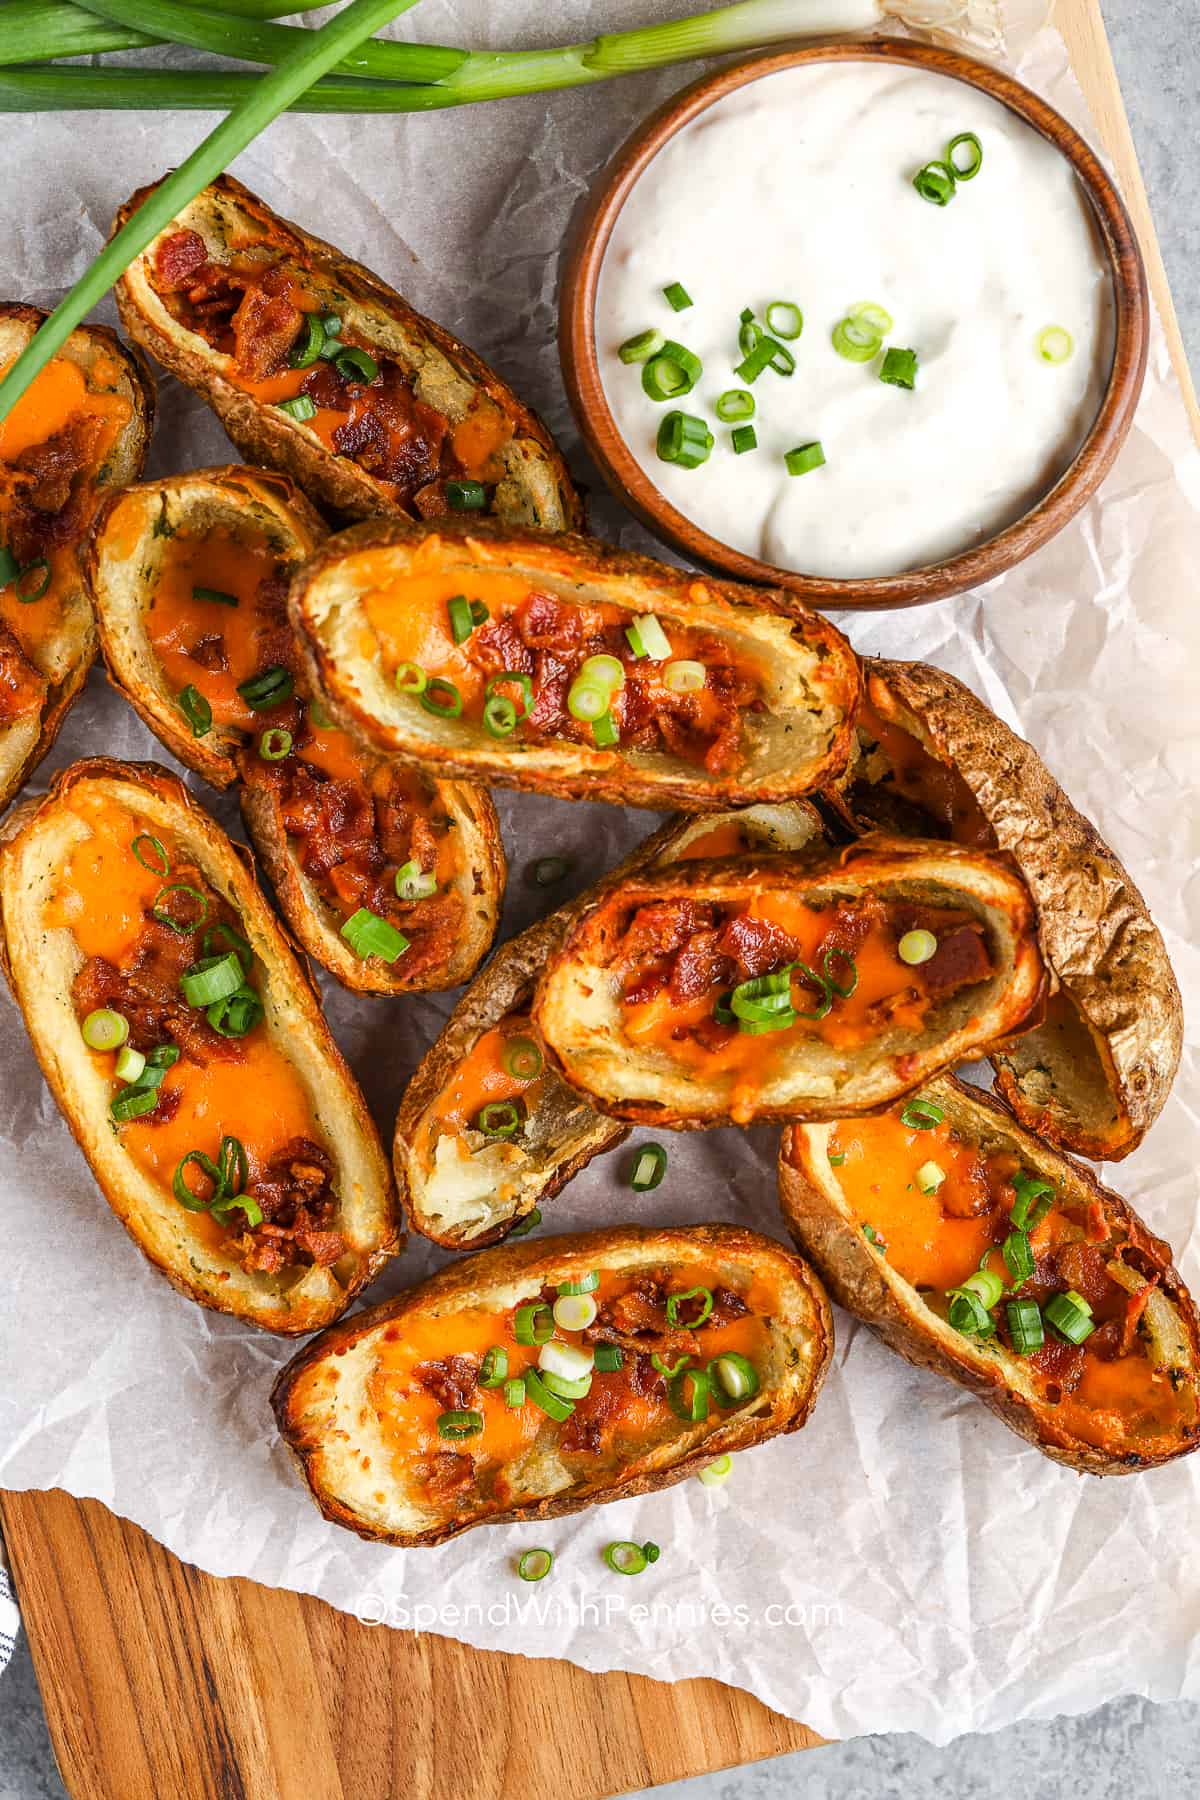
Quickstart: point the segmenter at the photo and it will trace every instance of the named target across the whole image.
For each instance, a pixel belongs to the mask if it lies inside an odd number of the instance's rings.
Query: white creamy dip
[[[617,425],[636,459],[670,503],[711,536],[745,554],[793,571],[835,578],[886,576],[943,560],[991,537],[1030,508],[1068,467],[1099,410],[1111,363],[1113,299],[1110,274],[1085,194],[1065,158],[1008,108],[960,81],[926,72],[849,62],[803,66],[764,77],[716,103],[669,142],[643,173],[616,221],[597,287],[596,329],[603,383]],[[761,322],[771,301],[794,301],[805,317],[790,378],[767,369],[752,385],[758,448],[737,456],[714,409],[721,392],[737,387],[739,315],[750,306]],[[913,392],[883,384],[879,365],[845,362],[830,343],[834,327],[860,301],[881,305],[895,320],[884,344],[916,350],[920,364]],[[704,373],[690,394],[657,404],[641,388],[642,366],[618,361],[618,345],[651,326],[700,356]],[[944,208],[924,200],[911,186],[914,174],[964,131],[978,134],[983,165]],[[707,462],[692,470],[660,461],[654,446],[662,415],[673,407],[705,419],[716,440]],[[1038,355],[1038,336],[1052,326],[1070,332],[1075,348],[1065,363],[1050,365]],[[823,445],[826,466],[792,477],[784,453],[815,439]],[[661,290],[680,282],[694,304],[676,313]]]

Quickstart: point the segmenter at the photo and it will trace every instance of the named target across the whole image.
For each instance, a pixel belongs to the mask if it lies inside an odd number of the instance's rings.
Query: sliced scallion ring
[[[619,731],[610,711],[606,711],[592,723],[593,742],[599,748],[609,748],[619,743]]]
[[[882,338],[888,335],[894,327],[893,316],[882,306],[870,301],[859,301],[848,308],[846,318],[855,321]]]
[[[186,935],[201,928],[207,920],[210,902],[204,893],[188,883],[176,882],[164,886],[155,897],[151,910],[151,916],[154,920],[181,935]],[[188,901],[195,902],[200,908],[199,916],[193,920],[179,919],[173,910],[168,910],[167,897],[176,894],[184,895]]]
[[[697,1473],[697,1479],[706,1487],[715,1487],[723,1484],[729,1477],[732,1472],[733,1460],[729,1453],[725,1453]]]
[[[506,1407],[513,1409],[518,1409],[524,1406],[526,1398],[526,1390],[524,1378],[515,1376],[504,1383],[504,1399]]]
[[[553,1318],[560,1329],[575,1332],[585,1330],[594,1323],[598,1313],[597,1303],[591,1295],[562,1295],[555,1300],[552,1309]]]
[[[824,466],[826,459],[821,441],[813,441],[797,447],[785,453],[784,461],[789,476],[798,476]]]
[[[180,990],[188,1004],[195,1007],[206,1007],[231,995],[244,984],[244,972],[240,958],[232,951],[224,954],[202,959],[182,974],[179,980]]]
[[[636,1154],[630,1176],[630,1186],[632,1191],[640,1193],[649,1192],[661,1185],[669,1159],[663,1146],[657,1143],[649,1143],[640,1147]]]
[[[293,744],[292,733],[281,727],[271,727],[259,737],[258,754],[261,759],[270,761],[283,760],[290,754]]]
[[[475,627],[471,604],[465,595],[456,595],[447,602],[448,619],[453,640],[456,645],[465,642],[471,635]]]
[[[1044,1347],[1045,1335],[1042,1314],[1037,1302],[1031,1299],[1017,1299],[1006,1303],[1007,1321],[1014,1351],[1019,1355],[1030,1355]]]
[[[144,1054],[126,1044],[118,1053],[114,1069],[117,1080],[127,1084],[138,1083],[146,1070],[146,1058]]]
[[[672,1329],[680,1328],[694,1331],[700,1329],[713,1311],[714,1299],[711,1290],[702,1286],[696,1286],[685,1290],[669,1294],[666,1301],[666,1315],[668,1324]],[[699,1300],[699,1312],[682,1320],[678,1317],[681,1306]]]
[[[909,1100],[899,1115],[901,1123],[910,1129],[927,1130],[932,1129],[944,1122],[945,1114],[944,1109],[936,1102],[920,1098]]]
[[[425,872],[416,860],[411,859],[397,869],[394,885],[398,898],[405,901],[415,901],[431,897],[438,891],[437,875],[434,871]]]
[[[969,181],[977,175],[982,165],[983,151],[980,140],[974,132],[963,132],[951,139],[947,147],[946,162],[952,170],[957,181]],[[958,154],[960,148],[965,146],[967,154],[965,164]]]
[[[507,1349],[502,1346],[491,1346],[485,1353],[481,1362],[478,1377],[479,1385],[486,1389],[502,1387],[508,1377],[509,1361]]]
[[[376,955],[390,964],[396,961],[409,947],[410,940],[388,921],[366,908],[360,908],[344,922],[340,933],[361,960]]]
[[[541,1074],[544,1066],[544,1056],[538,1044],[530,1037],[520,1035],[507,1038],[502,1051],[501,1060],[504,1071],[516,1080],[531,1081]]]
[[[596,654],[586,658],[579,671],[579,679],[605,687],[611,692],[623,687],[625,680],[625,669],[618,657],[608,654]]]
[[[672,655],[670,642],[656,614],[640,615],[626,630],[626,637],[636,659],[647,658],[654,661],[664,661]]]
[[[530,1234],[542,1221],[542,1215],[539,1208],[534,1207],[528,1214],[512,1227],[508,1235],[513,1238],[518,1238]]]
[[[857,363],[869,362],[877,355],[882,347],[882,336],[876,329],[860,318],[848,317],[839,321],[832,332],[832,344],[837,354],[846,360]]]
[[[768,331],[778,339],[791,341],[799,337],[803,329],[803,312],[794,302],[778,300],[770,303],[766,308],[765,317]]]
[[[307,368],[319,359],[326,342],[326,329],[319,314],[310,312],[305,314],[302,333],[293,346],[288,357],[289,365],[294,368]]]
[[[296,422],[306,422],[315,417],[318,409],[309,395],[301,394],[278,403],[277,409]]]
[[[716,415],[722,422],[731,423],[749,419],[754,415],[756,408],[754,396],[746,389],[728,389],[720,395],[715,404]]]
[[[735,454],[740,455],[757,448],[757,434],[755,429],[751,424],[735,428],[731,434],[731,445]]]
[[[586,681],[580,676],[575,679],[567,693],[567,709],[571,716],[580,722],[593,723],[610,710],[611,690],[603,685]]]
[[[177,696],[177,704],[190,725],[194,737],[199,738],[204,736],[212,729],[213,717],[210,703],[193,684],[187,684]]]
[[[485,688],[485,701],[499,694],[501,688],[510,685],[515,686],[520,690],[522,711],[519,716],[523,719],[529,716],[533,708],[533,690],[531,677],[520,671],[502,671],[489,680]]]
[[[521,1304],[516,1310],[514,1322],[514,1336],[517,1344],[527,1347],[544,1345],[553,1337],[554,1321],[550,1307],[539,1302]]]
[[[549,1573],[553,1565],[554,1557],[549,1549],[538,1547],[523,1552],[517,1562],[517,1572],[520,1579],[529,1582],[537,1582],[543,1580]]]
[[[913,186],[922,198],[939,207],[946,207],[955,196],[957,177],[953,168],[946,162],[935,159],[921,168],[913,178]]]
[[[576,1280],[567,1280],[557,1284],[557,1292],[560,1296],[593,1294],[598,1290],[600,1283],[600,1271],[592,1269],[586,1272]]]
[[[451,480],[446,482],[445,491],[447,503],[453,511],[476,511],[485,509],[487,501],[486,489],[481,482],[469,480]]]
[[[623,1366],[624,1356],[620,1345],[608,1343],[600,1343],[595,1348],[595,1368],[597,1372],[606,1373],[618,1372]]]
[[[680,282],[672,282],[663,288],[662,292],[672,310],[678,312],[690,308],[693,304],[691,296]]]
[[[393,679],[398,692],[416,696],[422,694],[428,685],[429,677],[419,665],[411,662],[402,662],[397,666]]]
[[[705,665],[697,660],[682,659],[672,661],[665,666],[663,673],[663,684],[670,692],[680,693],[698,691],[705,687],[707,676]]]
[[[127,1040],[129,1033],[128,1020],[119,1012],[110,1008],[98,1008],[89,1013],[84,1019],[81,1029],[83,1040],[88,1047],[99,1052],[108,1052],[119,1049]]]
[[[634,1576],[643,1572],[647,1566],[647,1559],[641,1546],[629,1541],[618,1541],[609,1544],[603,1551],[603,1557],[606,1564],[613,1572],[628,1576]]]
[[[901,961],[910,966],[920,966],[927,962],[936,954],[938,943],[936,936],[926,929],[913,929],[903,934],[898,943],[897,952]]]
[[[1074,345],[1072,334],[1063,327],[1049,326],[1039,333],[1036,343],[1037,352],[1041,360],[1052,365],[1062,365],[1073,355]]]
[[[472,1410],[456,1409],[439,1414],[437,1421],[438,1436],[445,1440],[454,1441],[464,1440],[478,1435],[483,1431],[484,1421],[482,1413]]]
[[[427,679],[426,684],[419,694],[420,703],[425,710],[437,717],[449,719],[460,716],[463,709],[462,695],[453,681],[437,676]]]
[[[910,348],[888,347],[879,370],[879,378],[881,382],[912,391],[915,387],[915,381],[918,368],[918,357],[916,352]]]
[[[482,1108],[474,1120],[475,1128],[488,1136],[504,1138],[516,1135],[521,1126],[521,1114],[517,1106],[511,1101],[498,1101],[489,1103]]]
[[[760,1379],[752,1362],[739,1352],[728,1351],[714,1358],[707,1367],[715,1396],[720,1405],[738,1404],[756,1395],[760,1386]]]
[[[698,1367],[688,1367],[667,1381],[668,1404],[677,1417],[689,1423],[699,1423],[707,1418],[712,1390],[712,1380],[706,1370]]]
[[[673,409],[665,415],[659,427],[656,439],[656,450],[659,460],[689,469],[699,467],[708,459],[715,441],[712,433],[702,419]]]
[[[561,1423],[571,1416],[574,1410],[574,1402],[552,1393],[536,1370],[531,1368],[525,1373],[526,1398],[552,1419]]]
[[[267,710],[291,698],[294,691],[294,678],[290,670],[283,665],[273,665],[237,686],[237,692],[250,708],[256,711]]]
[[[623,363],[632,364],[644,361],[656,354],[662,348],[665,341],[665,335],[657,329],[648,329],[638,333],[626,340],[619,346],[617,354]]]
[[[680,397],[693,389],[704,371],[701,359],[685,346],[668,339],[659,351],[643,365],[642,384],[644,390],[653,400],[662,401]]]
[[[136,861],[151,873],[164,877],[170,873],[170,861],[165,847],[158,838],[146,833],[141,833],[132,840],[131,849]],[[143,850],[142,846],[148,846],[147,850]]]
[[[367,351],[357,346],[350,346],[339,350],[332,360],[334,368],[347,383],[370,385],[378,377],[379,364]]]

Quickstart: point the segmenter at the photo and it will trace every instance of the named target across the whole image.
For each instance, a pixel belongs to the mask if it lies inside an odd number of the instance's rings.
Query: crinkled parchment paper
[[[98,1498],[204,1569],[309,1592],[365,1618],[657,1677],[719,1676],[830,1735],[909,1728],[941,1741],[967,1729],[1085,1709],[1130,1689],[1161,1699],[1200,1694],[1194,1639],[1200,1622],[1200,1459],[1123,1481],[1086,1481],[1036,1456],[960,1390],[905,1365],[841,1316],[834,1369],[808,1429],[739,1458],[728,1486],[711,1492],[696,1482],[542,1527],[475,1531],[449,1547],[405,1553],[365,1544],[319,1519],[274,1436],[266,1395],[287,1347],[187,1304],[143,1264],[104,1204],[39,1076],[14,1007],[0,999],[0,1233],[8,1273],[0,1326],[0,1487],[63,1489]],[[1032,740],[1143,884],[1185,984],[1195,993],[1200,899],[1197,881],[1199,462],[1158,330],[1136,427],[1098,500],[1048,548],[986,590],[939,606],[848,622],[860,650],[929,659],[957,673]],[[554,347],[557,259],[573,213],[608,155],[653,104],[697,73],[694,69],[410,120],[280,120],[235,166],[252,189],[369,264],[491,359],[548,418],[587,479],[561,389]],[[207,126],[197,116],[8,118],[0,218],[5,293],[48,303],[84,269],[123,197],[185,154]],[[598,1161],[551,1205],[555,1229],[637,1218],[742,1221],[777,1235],[773,1131],[672,1137],[669,1176],[642,1213],[622,1181],[627,1152]],[[503,928],[511,933],[546,902],[520,879],[530,857],[551,847],[576,856],[571,888],[592,880],[653,825],[650,815],[506,795],[499,801],[514,877]],[[1200,1077],[1194,1021],[1175,1095],[1147,1144],[1120,1169],[1120,1184],[1200,1281],[1192,1231],[1200,1150]],[[386,1138],[407,1077],[449,1010],[449,1000],[356,1000],[324,981],[332,1025],[359,1072]],[[648,0],[561,0],[491,9],[481,0],[427,0],[402,29],[427,41],[555,43],[667,11]],[[63,732],[54,763],[97,751],[140,757],[164,754],[97,672]],[[153,470],[205,465],[229,455],[221,430],[196,398],[165,380]],[[1060,38],[1050,29],[1011,45],[1024,76],[1088,129]],[[607,1574],[598,1552],[610,1539],[654,1537],[663,1558],[636,1582]],[[531,1590],[513,1578],[512,1555],[533,1541],[558,1552],[553,1579]],[[439,1260],[418,1239],[373,1297],[420,1277]],[[602,491],[593,518],[601,534],[645,541]],[[235,832],[234,806],[203,797]]]

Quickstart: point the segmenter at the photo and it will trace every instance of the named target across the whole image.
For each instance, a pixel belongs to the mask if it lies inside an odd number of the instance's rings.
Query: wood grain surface
[[[773,1714],[746,1694],[709,1680],[666,1685],[627,1675],[590,1675],[566,1663],[473,1651],[451,1640],[368,1628],[312,1599],[201,1575],[98,1504],[55,1494],[0,1494],[0,1512],[60,1769],[74,1800],[537,1800],[593,1800],[819,1743],[805,1727]],[[1149,276],[1198,437],[1200,416],[1096,0],[1058,0],[1057,18],[1137,228]]]

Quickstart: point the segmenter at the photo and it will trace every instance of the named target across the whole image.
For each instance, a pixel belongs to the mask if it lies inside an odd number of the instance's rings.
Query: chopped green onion
[[[716,415],[722,422],[731,423],[751,418],[755,414],[756,406],[754,396],[746,389],[728,389],[720,395],[715,406]]]
[[[512,1078],[523,1081],[532,1081],[541,1074],[544,1066],[544,1057],[539,1045],[531,1038],[524,1036],[513,1036],[505,1041],[501,1058],[503,1068]]]
[[[517,1564],[517,1573],[522,1581],[537,1582],[545,1578],[552,1568],[554,1559],[551,1551],[544,1548],[533,1548],[522,1553]]]
[[[611,1373],[619,1371],[623,1366],[623,1352],[619,1344],[601,1343],[595,1347],[595,1368],[598,1372]]]
[[[981,142],[974,132],[963,132],[951,139],[947,147],[946,162],[959,182],[972,180],[977,174],[982,165],[983,153]],[[965,165],[959,160],[957,153],[961,146],[967,146],[968,159]]]
[[[670,1294],[666,1302],[666,1314],[668,1325],[673,1329],[679,1327],[693,1331],[699,1329],[712,1313],[714,1303],[712,1291],[705,1287],[696,1286],[689,1289]],[[686,1303],[698,1299],[701,1303],[698,1315],[683,1322],[679,1319],[679,1308]]]
[[[1055,1193],[1053,1185],[1047,1181],[1018,1170],[1012,1179],[1016,1197],[1011,1214],[1011,1222],[1014,1228],[1032,1232],[1045,1217],[1053,1205]]]
[[[745,307],[739,316],[741,324],[750,324],[754,322],[755,318],[754,310],[749,307]]]
[[[437,1421],[438,1436],[444,1440],[457,1441],[468,1439],[481,1433],[484,1427],[483,1413],[471,1410],[450,1410],[439,1415]]]
[[[765,317],[768,331],[778,339],[794,340],[802,334],[804,320],[801,308],[789,301],[773,301],[766,307]]]
[[[887,350],[879,371],[879,381],[908,390],[914,390],[918,364],[917,353],[910,349],[892,347]]]
[[[623,363],[631,364],[643,361],[657,353],[665,344],[665,335],[657,329],[647,329],[625,340],[619,347],[617,354]]]
[[[692,351],[672,340],[667,339],[660,350],[643,365],[642,384],[644,390],[653,400],[662,401],[680,397],[693,389],[703,372],[703,363]]]
[[[936,1161],[927,1161],[916,1172],[915,1181],[920,1192],[927,1195],[935,1194],[946,1180],[946,1173]]]
[[[636,658],[646,657],[653,661],[665,661],[672,655],[671,644],[656,614],[641,614],[626,631],[626,635]]]
[[[658,1561],[661,1555],[661,1549],[654,1541],[648,1541],[642,1546],[644,1555],[650,1565]]]
[[[903,934],[898,943],[897,952],[901,961],[910,966],[919,966],[927,962],[936,954],[938,943],[936,936],[930,931],[923,929],[914,929]]]
[[[590,1348],[553,1339],[540,1347],[538,1362],[539,1373],[574,1382],[591,1376],[594,1358]]]
[[[756,1395],[760,1387],[760,1380],[754,1365],[742,1353],[729,1351],[717,1356],[707,1367],[716,1403],[722,1406],[737,1404]]]
[[[1091,1307],[1084,1297],[1074,1290],[1069,1290],[1065,1293],[1053,1295],[1044,1305],[1044,1317],[1058,1335],[1071,1344],[1080,1345],[1096,1330]]]
[[[587,1397],[591,1390],[592,1378],[590,1371],[586,1376],[575,1378],[562,1377],[552,1371],[540,1373],[539,1379],[550,1394],[561,1400],[573,1402]]]
[[[1006,1310],[1008,1325],[1014,1351],[1019,1355],[1030,1355],[1043,1347],[1045,1336],[1041,1312],[1036,1301],[1029,1299],[1018,1299],[1007,1303]]]
[[[596,654],[586,658],[579,671],[579,675],[582,680],[606,687],[611,692],[623,687],[625,680],[625,670],[618,657],[607,654]]]
[[[738,335],[739,351],[746,357],[751,355],[766,335],[762,327],[755,322],[753,314],[747,308],[743,313]]]
[[[860,318],[843,318],[835,327],[832,334],[832,343],[837,354],[846,360],[857,363],[864,363],[873,360],[882,347],[882,336]]]
[[[192,597],[194,601],[216,604],[231,608],[238,608],[239,602],[237,595],[225,591],[207,587],[194,585],[192,589]]]
[[[725,1453],[698,1472],[697,1479],[706,1487],[715,1487],[723,1484],[729,1477],[732,1472],[733,1460],[729,1453]]]
[[[921,168],[913,179],[913,186],[923,199],[940,207],[946,207],[955,196],[957,179],[954,169],[946,162],[935,159]]]
[[[115,1078],[124,1083],[136,1083],[141,1079],[146,1067],[146,1059],[144,1054],[126,1044],[119,1052],[114,1068]]]
[[[436,872],[424,872],[416,860],[411,859],[397,869],[394,883],[397,897],[404,901],[418,901],[436,894],[438,885]]]
[[[916,1098],[907,1103],[900,1114],[901,1123],[910,1129],[925,1130],[932,1129],[944,1122],[945,1114],[944,1109],[935,1102],[920,1098]]]
[[[416,696],[423,693],[428,685],[429,677],[419,665],[411,662],[403,662],[398,665],[393,678],[396,691]]]
[[[349,346],[339,351],[332,359],[334,367],[342,378],[349,383],[371,384],[378,376],[379,366],[375,359],[364,350],[355,346]]]
[[[998,1303],[1003,1291],[1002,1279],[990,1269],[982,1268],[966,1278],[954,1292],[967,1292],[974,1293],[989,1312]]]
[[[561,1296],[594,1294],[600,1286],[600,1276],[598,1271],[593,1269],[587,1272],[576,1281],[565,1281],[557,1284],[557,1293]]]
[[[528,1214],[512,1227],[508,1235],[512,1238],[518,1238],[530,1234],[542,1221],[542,1215],[539,1208],[534,1207]]]
[[[246,983],[230,995],[208,1006],[205,1016],[210,1027],[226,1038],[235,1039],[246,1036],[262,1018],[264,1010],[260,996]]]
[[[558,856],[547,856],[535,860],[529,867],[529,877],[534,885],[541,887],[555,885],[567,876],[571,866],[567,860]]]
[[[206,1007],[235,993],[244,983],[244,973],[240,959],[234,952],[203,959],[185,972],[179,979],[179,987],[188,1004],[195,1007]]]
[[[306,422],[314,418],[318,410],[310,396],[301,394],[278,403],[277,410],[283,413],[296,422]]]
[[[122,1014],[111,1008],[98,1008],[89,1013],[84,1020],[81,1029],[83,1040],[88,1047],[99,1052],[109,1052],[120,1048],[127,1040],[129,1033],[129,1023]]]
[[[157,875],[164,876],[170,873],[170,861],[165,847],[158,838],[147,833],[141,833],[132,840],[131,849],[135,859],[142,867]],[[148,845],[155,861],[147,861],[140,848],[143,845]]]
[[[517,1134],[521,1123],[521,1115],[516,1105],[510,1101],[488,1103],[480,1110],[474,1122],[475,1128],[491,1137],[508,1137]]]
[[[1073,353],[1074,341],[1070,332],[1060,326],[1052,326],[1042,330],[1037,339],[1037,351],[1042,360],[1053,365],[1060,365],[1066,362]]]
[[[818,441],[813,441],[797,447],[785,454],[784,461],[789,475],[798,476],[825,465],[826,459],[822,444]]]
[[[667,1382],[668,1403],[675,1415],[686,1422],[697,1423],[707,1418],[712,1390],[712,1380],[706,1370],[689,1367]]]
[[[843,998],[850,998],[857,989],[859,977],[857,966],[851,954],[839,947],[835,946],[825,952],[822,962],[825,983],[833,993]],[[848,964],[848,981],[841,986],[834,978],[831,965],[836,957]]]
[[[757,436],[755,428],[750,424],[736,428],[731,434],[731,444],[735,454],[740,455],[757,448]]]
[[[515,729],[518,721],[516,706],[510,699],[501,695],[493,695],[485,700],[482,716],[482,721],[485,731],[493,737],[500,739],[510,736]]]
[[[653,1353],[650,1358],[651,1364],[655,1371],[663,1375],[668,1379],[673,1379],[684,1371],[692,1361],[690,1354],[684,1354],[673,1364],[669,1363],[660,1353]]]
[[[604,1561],[613,1572],[628,1576],[634,1576],[643,1572],[647,1566],[647,1559],[643,1550],[639,1545],[628,1541],[617,1541],[608,1545],[603,1552]]]
[[[857,322],[867,329],[877,334],[881,339],[891,332],[894,326],[893,317],[885,308],[873,302],[868,301],[854,303],[847,311],[846,318]]]
[[[608,687],[586,681],[580,676],[572,683],[567,696],[567,708],[572,717],[581,722],[592,723],[610,710],[611,691]]]
[[[504,1388],[504,1399],[506,1407],[513,1409],[518,1409],[524,1406],[526,1397],[526,1386],[524,1378],[518,1377],[506,1381]]]
[[[678,411],[670,411],[662,419],[656,438],[656,451],[660,460],[689,469],[701,466],[709,457],[715,440],[704,421],[695,416]]]
[[[110,1102],[110,1115],[116,1122],[125,1122],[144,1115],[153,1110],[157,1104],[158,1096],[156,1088],[148,1087],[140,1083],[134,1083],[124,1088]]]
[[[1001,1254],[1013,1280],[1018,1283],[1027,1280],[1034,1274],[1035,1262],[1028,1232],[1017,1228],[1007,1236],[1001,1246]]]
[[[882,1250],[887,1248],[886,1242],[877,1231],[875,1227],[869,1223],[864,1223],[862,1228],[863,1234],[872,1245]],[[835,1158],[830,1158],[830,1163],[834,1162]],[[845,1162],[844,1154],[840,1161]]]
[[[449,679],[435,676],[428,679],[419,696],[420,703],[425,710],[437,717],[448,719],[460,716],[463,709],[462,695],[455,684]]]
[[[223,1195],[232,1195],[242,1192],[249,1177],[249,1165],[245,1148],[239,1139],[231,1135],[222,1136],[218,1154],[219,1183]]]
[[[795,370],[795,357],[785,346],[769,335],[761,334],[742,362],[735,366],[735,374],[745,383],[752,383],[769,367],[782,376],[790,376]],[[757,328],[743,327],[744,332]]]
[[[665,298],[673,311],[678,312],[688,309],[693,305],[692,299],[685,288],[679,282],[672,282],[662,290]]]
[[[485,690],[485,699],[489,699],[498,694],[499,689],[504,685],[513,684],[520,688],[522,709],[520,718],[528,717],[533,708],[533,691],[531,678],[522,672],[510,671],[502,671],[488,681]]]
[[[707,672],[704,664],[695,660],[674,660],[667,664],[663,672],[663,683],[670,692],[681,693],[702,690],[706,684]]]
[[[977,1294],[970,1290],[950,1290],[948,1296],[948,1319],[951,1327],[964,1336],[990,1336],[995,1328],[989,1312]]]
[[[583,1331],[595,1322],[599,1309],[591,1295],[564,1295],[555,1300],[552,1311],[555,1322],[563,1331]]]
[[[288,357],[289,365],[294,368],[308,368],[319,359],[326,342],[326,328],[319,314],[310,312],[305,315],[302,335],[293,346]]]
[[[610,712],[606,711],[592,724],[593,742],[599,748],[609,748],[619,743],[619,732]]]
[[[557,1422],[562,1422],[569,1418],[574,1410],[573,1401],[558,1396],[550,1390],[536,1370],[530,1369],[525,1373],[526,1398],[539,1408],[545,1414]]]
[[[665,1175],[668,1159],[666,1150],[659,1143],[649,1143],[639,1148],[634,1161],[630,1178],[630,1186],[633,1192],[642,1193],[651,1191],[659,1186]]]
[[[294,678],[290,670],[282,665],[273,665],[237,686],[237,692],[249,707],[255,711],[267,710],[291,698],[294,691]]]
[[[12,552],[7,546],[0,544],[0,588],[8,587],[19,576],[20,566]]]
[[[258,751],[260,758],[270,761],[282,760],[290,754],[293,744],[292,734],[284,728],[272,727],[262,734],[259,740]]]
[[[521,1305],[516,1310],[514,1324],[514,1334],[517,1344],[527,1347],[544,1345],[553,1337],[554,1323],[551,1308],[544,1304],[535,1302]]]
[[[207,734],[212,728],[213,718],[211,705],[193,684],[189,684],[182,689],[177,697],[177,703],[189,723],[194,737],[199,738]]]
[[[209,907],[208,899],[202,892],[190,884],[179,882],[162,887],[155,897],[150,916],[157,922],[183,936],[197,930],[207,921]],[[201,909],[200,916],[193,921],[180,920],[167,910],[166,897],[178,893],[197,903]]]
[[[344,922],[340,933],[361,960],[376,955],[389,964],[394,963],[409,947],[410,940],[388,921],[366,908],[360,908]]]
[[[448,603],[448,614],[452,637],[456,645],[465,642],[471,635],[475,627],[471,605],[465,596],[459,595],[450,599]]]
[[[483,484],[477,481],[465,480],[451,480],[446,483],[445,491],[447,502],[451,509],[457,511],[478,511],[485,509],[487,497]]]
[[[197,1212],[206,1210],[222,1193],[222,1182],[221,1173],[217,1166],[205,1153],[194,1150],[186,1153],[175,1168],[172,1181],[173,1192],[176,1199],[186,1210]],[[194,1164],[203,1176],[212,1184],[213,1192],[207,1196],[198,1193],[190,1187],[186,1176],[189,1164]]]
[[[508,1376],[509,1359],[507,1349],[502,1346],[492,1346],[485,1353],[480,1365],[478,1380],[480,1386],[486,1389],[491,1389],[503,1386]]]

